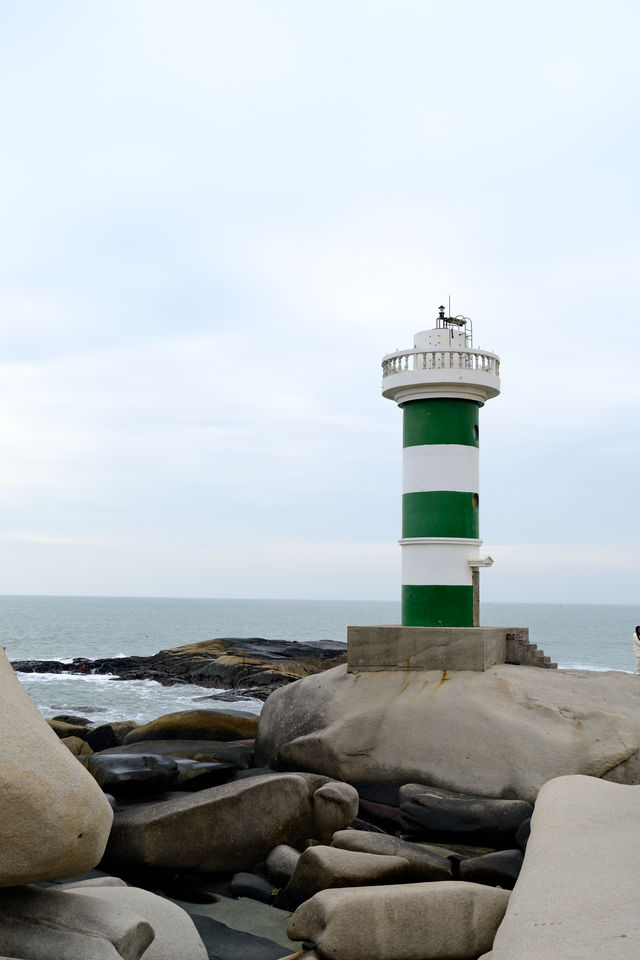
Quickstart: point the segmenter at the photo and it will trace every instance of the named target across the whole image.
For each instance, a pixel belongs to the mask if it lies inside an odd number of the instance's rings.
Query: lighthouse
[[[479,622],[479,567],[491,565],[492,559],[480,557],[479,520],[479,411],[486,401],[500,394],[499,356],[473,347],[472,322],[464,316],[448,317],[441,305],[434,327],[415,334],[413,348],[390,353],[383,358],[382,396],[396,402],[403,412],[402,561],[402,625],[410,627],[477,627]]]

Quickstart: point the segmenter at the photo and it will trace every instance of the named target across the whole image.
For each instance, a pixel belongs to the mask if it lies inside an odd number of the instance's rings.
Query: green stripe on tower
[[[477,402],[463,399],[436,398],[406,402],[403,406],[403,447],[427,444],[460,444],[478,447],[478,422],[479,406]]]
[[[442,626],[473,627],[473,586],[445,585],[402,585],[402,624],[406,626]]]
[[[427,491],[403,494],[402,526],[402,538],[431,537],[478,538],[479,532],[478,499],[477,494],[457,491]]]
[[[403,539],[422,538],[477,539],[479,534],[478,499],[476,490],[428,490],[429,480],[425,475],[426,490],[403,494],[402,531]],[[478,448],[478,417],[480,403],[467,399],[439,397],[411,401],[403,405],[403,447],[431,446],[451,450],[454,445]],[[411,626],[473,626],[473,589],[470,570],[468,584],[402,584],[402,623]]]

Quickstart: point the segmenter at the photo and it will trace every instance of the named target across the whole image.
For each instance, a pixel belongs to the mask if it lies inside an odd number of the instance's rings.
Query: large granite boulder
[[[640,861],[635,840],[640,833],[640,786],[623,786],[581,776],[567,776],[548,782],[540,791],[532,821],[526,856],[507,911],[494,943],[491,960],[548,960],[555,957],[564,960],[637,960],[640,941],[640,912],[638,905],[640,882]]]
[[[473,960],[490,947],[509,900],[509,892],[478,884],[455,881],[350,888],[322,891],[303,903],[293,914],[288,927],[288,935],[292,940],[311,941],[320,957],[344,960]]]
[[[355,789],[347,784],[331,782],[327,777],[303,774],[270,774],[244,779],[188,794],[175,794],[156,802],[136,804],[117,810],[105,857],[110,869],[135,869],[141,867],[163,870],[201,872],[232,872],[248,868],[267,856],[275,846],[310,838],[326,841],[336,830],[345,828],[357,814],[358,799]]]
[[[2,798],[0,822],[0,888],[33,882],[72,876],[93,868],[101,858],[112,822],[112,811],[99,786],[62,742],[43,718],[16,677],[4,653],[0,649],[0,701],[2,705],[2,730],[0,736],[0,794]]]
[[[533,802],[542,784],[560,774],[575,773],[640,783],[640,704],[638,677],[620,672],[554,671],[522,666],[498,665],[484,672],[392,671],[349,673],[343,665],[276,691],[263,707],[256,744],[256,763],[283,769],[306,770],[330,775],[361,787],[378,783],[399,786],[413,782],[434,784],[447,790],[487,797],[521,798]]]

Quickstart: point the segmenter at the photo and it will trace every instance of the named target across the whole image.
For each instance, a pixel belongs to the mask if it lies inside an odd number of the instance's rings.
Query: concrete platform
[[[528,628],[514,627],[415,627],[395,625],[351,626],[347,627],[348,671],[352,673],[367,671],[396,670],[439,670],[484,671],[497,664],[508,662],[522,662],[519,651],[531,649],[528,638]],[[535,665],[546,666],[551,664],[540,663]]]

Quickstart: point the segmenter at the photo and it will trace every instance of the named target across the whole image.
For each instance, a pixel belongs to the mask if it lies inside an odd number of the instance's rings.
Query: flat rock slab
[[[532,820],[532,828],[522,869],[503,922],[495,938],[491,960],[604,960],[636,960],[640,954],[640,861],[636,841],[640,833],[640,785],[630,786],[609,783],[582,776],[568,776],[555,779],[544,786],[540,792]]]
[[[380,783],[399,786],[414,782],[432,784],[447,790],[479,796],[533,801],[544,782],[562,774],[584,774],[595,777],[608,776],[622,782],[640,782],[640,678],[619,672],[544,670],[535,667],[500,665],[484,672],[400,671],[349,673],[344,665],[276,691],[262,709],[256,746],[256,764],[324,773],[357,785]]]

